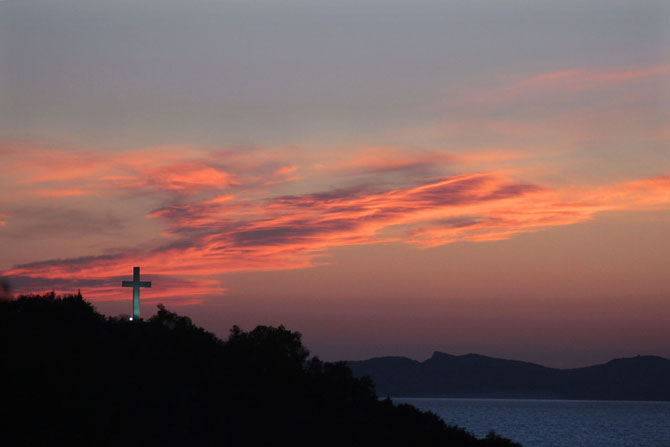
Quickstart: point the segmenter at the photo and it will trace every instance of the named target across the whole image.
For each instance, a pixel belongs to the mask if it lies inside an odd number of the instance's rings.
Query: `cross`
[[[122,281],[122,287],[133,287],[133,315],[130,320],[139,320],[140,316],[140,288],[143,287],[151,288],[151,281],[140,281],[140,267],[133,267],[133,281]]]

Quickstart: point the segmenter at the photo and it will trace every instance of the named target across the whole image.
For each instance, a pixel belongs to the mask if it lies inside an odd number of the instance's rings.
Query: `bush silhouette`
[[[0,331],[2,367],[4,437],[8,445],[86,444],[91,445],[196,445],[201,446],[244,445],[379,445],[508,446],[518,445],[494,435],[479,440],[463,429],[447,425],[434,414],[422,412],[409,405],[395,405],[389,400],[378,400],[371,379],[356,379],[344,363],[328,363],[311,356],[301,342],[301,335],[286,328],[259,326],[248,333],[235,326],[225,342],[195,325],[188,317],[180,316],[159,305],[157,314],[146,321],[132,322],[123,317],[105,318],[79,295],[60,297],[51,293],[40,296],[24,296],[17,299],[0,301]]]

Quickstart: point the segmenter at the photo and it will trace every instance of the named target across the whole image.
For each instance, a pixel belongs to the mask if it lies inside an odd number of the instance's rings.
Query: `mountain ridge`
[[[401,356],[377,357],[360,361],[347,361],[348,365],[357,377],[370,376],[374,382],[379,396],[412,397],[510,398],[573,399],[622,400],[670,400],[670,360],[659,356],[647,355],[613,359],[605,363],[576,368],[558,369],[520,360],[502,359],[473,353],[456,355],[435,351],[431,357],[421,362]]]

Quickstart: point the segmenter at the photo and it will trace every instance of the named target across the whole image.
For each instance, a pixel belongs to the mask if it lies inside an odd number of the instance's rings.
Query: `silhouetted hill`
[[[172,313],[160,305],[158,314],[146,321],[129,322],[127,318],[105,318],[79,295],[62,298],[50,294],[0,301],[0,356],[1,362],[3,445],[89,445],[94,446],[143,445],[147,446],[314,445],[518,446],[493,434],[480,440],[460,428],[447,425],[435,415],[377,398],[372,381],[355,378],[344,363],[325,363],[310,355],[300,342],[300,334],[283,328],[260,326],[247,333],[234,326],[226,342],[194,325],[189,318]]]
[[[379,394],[400,397],[456,397],[525,398],[588,399],[617,400],[670,400],[670,360],[653,356],[642,356],[613,360],[605,364],[575,369],[554,369],[527,362],[499,359],[473,354],[458,356],[435,352],[431,358],[423,362],[400,357],[386,357],[346,362],[356,377],[371,376]]]

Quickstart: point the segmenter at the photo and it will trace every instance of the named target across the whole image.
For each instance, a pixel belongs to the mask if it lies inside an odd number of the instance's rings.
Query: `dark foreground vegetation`
[[[303,445],[510,446],[519,445],[491,434],[485,439],[477,439],[463,429],[446,425],[436,416],[407,405],[393,405],[389,400],[379,400],[370,379],[356,379],[344,363],[325,363],[310,355],[300,342],[300,334],[283,328],[260,326],[248,333],[234,326],[227,341],[223,341],[193,324],[189,318],[177,315],[160,306],[157,315],[147,321],[131,322],[124,318],[105,318],[79,295],[61,298],[49,294],[0,301],[0,321],[3,436],[3,445],[198,445]]]

